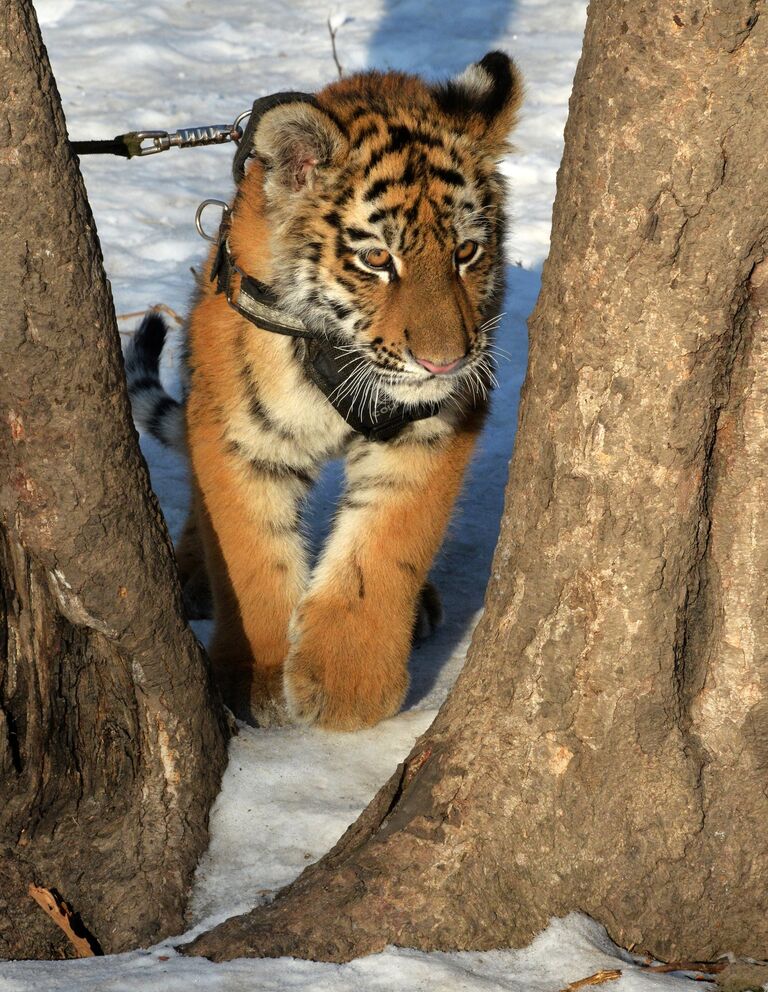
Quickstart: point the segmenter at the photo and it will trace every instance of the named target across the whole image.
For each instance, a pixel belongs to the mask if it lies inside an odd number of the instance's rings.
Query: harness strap
[[[317,101],[313,95],[301,92],[285,91],[265,96],[256,100],[253,104],[249,119],[238,145],[233,161],[232,174],[237,187],[244,177],[247,159],[254,154],[253,141],[255,133],[261,118],[267,111],[283,104],[299,102],[309,103],[317,107]]]
[[[276,298],[269,287],[241,270],[233,260],[228,244],[228,230],[229,210],[222,221],[221,236],[210,278],[217,283],[216,293],[224,293],[230,306],[251,322],[271,332],[299,338],[312,338],[311,334],[299,319],[279,309]],[[240,275],[240,285],[236,296],[233,289],[232,280],[235,274]]]
[[[372,441],[384,442],[396,437],[409,423],[435,416],[439,411],[439,405],[432,403],[406,407],[390,401],[375,402],[365,395],[360,398],[350,394],[344,387],[354,373],[366,360],[361,357],[359,362],[350,364],[349,353],[328,341],[312,338],[305,345],[304,367],[307,375],[324,394],[331,404],[353,430]]]

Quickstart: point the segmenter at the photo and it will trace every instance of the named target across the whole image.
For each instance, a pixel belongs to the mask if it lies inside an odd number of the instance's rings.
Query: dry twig
[[[338,57],[336,45],[336,35],[339,27],[333,28],[330,15],[327,20],[327,25],[331,41],[333,58],[338,72],[339,79],[343,79],[343,70]]]
[[[79,958],[101,955],[102,951],[97,941],[85,928],[78,916],[56,891],[32,884],[28,888],[29,894],[46,914],[61,928],[75,949]]]
[[[119,321],[138,317],[142,317],[149,312],[156,311],[164,313],[172,318],[181,326],[184,324],[184,319],[175,311],[170,307],[161,303],[152,306],[142,311],[137,311],[116,315],[116,319]]]
[[[728,961],[720,962],[701,962],[680,961],[657,964],[646,964],[642,965],[643,969],[656,973],[668,973],[678,971],[682,971],[699,972],[705,974],[717,974],[723,971],[728,965]]]
[[[620,978],[622,974],[622,970],[602,970],[589,976],[574,982],[570,983],[563,989],[559,992],[573,992],[584,987],[597,985]]]

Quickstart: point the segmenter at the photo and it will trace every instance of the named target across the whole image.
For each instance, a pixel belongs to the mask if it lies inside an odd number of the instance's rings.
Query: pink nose
[[[462,359],[460,358],[453,361],[445,365],[438,365],[426,359],[424,359],[414,356],[419,364],[433,374],[445,374],[450,372],[456,368],[461,363]]]

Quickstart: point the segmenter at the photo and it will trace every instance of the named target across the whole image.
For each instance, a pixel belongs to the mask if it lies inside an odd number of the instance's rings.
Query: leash
[[[388,399],[355,399],[346,387],[355,371],[367,361],[361,352],[358,362],[350,359],[349,351],[331,340],[317,335],[307,328],[302,320],[282,309],[271,288],[238,267],[229,247],[230,207],[222,200],[205,199],[195,213],[195,227],[202,238],[218,246],[210,277],[216,284],[216,292],[224,294],[229,306],[262,331],[286,335],[299,340],[299,357],[308,376],[339,414],[353,430],[371,441],[384,442],[396,437],[409,423],[435,416],[441,408],[438,403],[400,404]],[[237,188],[244,177],[247,160],[253,153],[253,139],[260,119],[268,110],[286,103],[302,102],[318,106],[313,94],[285,91],[257,99],[251,109],[240,114],[231,125],[212,125],[181,129],[171,132],[157,130],[128,132],[112,139],[71,142],[76,155],[111,154],[130,159],[160,153],[173,147],[186,148],[234,142],[237,146],[231,170]],[[202,223],[203,212],[211,204],[223,209],[217,235],[207,234]],[[235,293],[233,282],[234,275],[239,276],[239,287]]]
[[[157,130],[132,131],[106,140],[71,141],[72,150],[79,156],[93,154],[111,154],[125,158],[144,157],[175,148],[190,148],[234,142],[238,147],[233,161],[232,172],[237,186],[244,177],[246,162],[252,153],[252,138],[259,121],[265,112],[284,103],[303,102],[317,105],[314,95],[293,91],[283,91],[259,98],[230,125],[215,124],[179,129],[172,132]],[[243,129],[243,123],[247,118],[249,123]]]
[[[96,154],[110,154],[126,158],[143,157],[165,151],[173,147],[188,148],[227,143],[231,141],[239,143],[243,135],[242,123],[253,111],[248,110],[238,116],[231,125],[216,124],[179,129],[172,132],[157,130],[134,131],[119,135],[110,140],[88,140],[71,142],[72,149],[78,156]]]

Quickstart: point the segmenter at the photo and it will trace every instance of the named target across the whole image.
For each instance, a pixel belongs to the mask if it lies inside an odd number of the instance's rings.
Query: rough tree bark
[[[531,351],[506,504],[486,605],[461,677],[434,724],[395,775],[332,851],[265,907],[225,923],[189,946],[190,952],[214,957],[285,954],[339,961],[393,944],[424,948],[491,948],[525,943],[554,916],[580,909],[604,922],[616,941],[666,957],[706,959],[726,950],[762,958],[768,955],[768,619],[768,529],[763,524],[768,494],[768,173],[768,16],[764,0],[592,1],[572,98],[542,293],[530,323]]]
[[[182,930],[184,902],[194,866],[207,841],[207,816],[225,760],[225,732],[218,699],[212,695],[205,656],[184,621],[169,539],[149,482],[130,419],[113,306],[81,177],[69,148],[59,99],[30,0],[11,0],[0,12],[0,96],[4,109],[0,155],[0,209],[4,233],[0,269],[0,839],[0,957],[60,957],[72,953],[64,937],[26,894],[30,882],[59,889],[106,951],[120,951]]]

